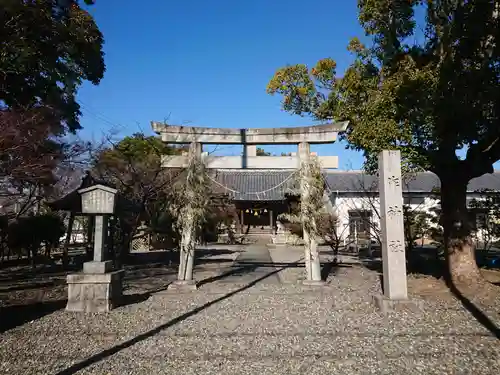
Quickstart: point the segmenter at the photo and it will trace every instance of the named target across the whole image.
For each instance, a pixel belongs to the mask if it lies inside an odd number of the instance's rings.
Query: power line
[[[111,126],[113,128],[119,128],[122,130],[126,128],[126,126],[119,123],[110,117],[106,115],[92,107],[80,100],[78,100],[78,102],[83,110],[85,111],[85,114],[89,115],[94,119],[98,120],[107,125]],[[139,130],[141,130],[140,127]]]
[[[100,117],[86,108],[82,107],[83,110],[85,115],[89,115],[92,119],[100,121],[100,122],[115,128],[120,125],[115,124]]]
[[[118,122],[110,117],[97,110],[91,106],[80,100],[78,100],[78,102],[82,108],[83,107],[87,112],[89,112],[96,116],[100,117],[107,122],[116,125]]]

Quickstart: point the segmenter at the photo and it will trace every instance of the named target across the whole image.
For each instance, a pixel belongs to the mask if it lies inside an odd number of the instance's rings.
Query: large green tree
[[[0,14],[0,179],[14,185],[22,190],[28,185],[37,189],[41,186],[53,185],[58,178],[56,169],[73,163],[86,148],[86,144],[63,137],[69,132],[73,133],[80,128],[79,120],[80,108],[76,99],[77,90],[84,80],[98,85],[105,71],[102,48],[103,37],[93,19],[84,8],[94,1],[60,0],[2,0]]]
[[[467,214],[466,191],[468,183],[471,179],[493,171],[493,164],[500,159],[500,33],[498,0],[358,0],[359,20],[369,41],[365,46],[356,38],[350,41],[348,49],[354,54],[354,61],[340,78],[337,74],[335,61],[330,58],[322,59],[311,69],[301,64],[280,68],[268,84],[268,93],[283,95],[283,108],[292,113],[311,116],[318,120],[349,120],[351,126],[343,136],[353,149],[365,151],[367,169],[374,171],[377,153],[386,148],[401,150],[404,165],[433,171],[440,178],[441,190],[442,218],[449,275],[453,281],[479,281],[482,277],[476,265]],[[417,8],[426,15],[422,22],[414,17]],[[457,155],[458,149],[466,152],[464,158]]]
[[[76,92],[81,83],[86,80],[96,84],[102,79],[105,69],[103,57],[103,37],[91,15],[83,7],[83,1],[71,0],[1,0],[0,31],[2,43],[0,55],[0,106],[20,111],[28,109],[43,107],[50,110],[50,121],[61,126],[52,130],[60,134],[67,130],[74,131],[80,128],[79,120],[80,108],[76,99]],[[86,0],[85,4],[90,5],[94,1]]]

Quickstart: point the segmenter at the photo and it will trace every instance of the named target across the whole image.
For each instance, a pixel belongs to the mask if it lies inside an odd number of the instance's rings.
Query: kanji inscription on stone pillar
[[[383,264],[384,296],[389,299],[398,300],[407,299],[407,281],[405,252],[403,206],[401,174],[401,162],[400,151],[384,150],[379,155],[378,163],[379,167],[379,183],[381,223],[382,252]]]

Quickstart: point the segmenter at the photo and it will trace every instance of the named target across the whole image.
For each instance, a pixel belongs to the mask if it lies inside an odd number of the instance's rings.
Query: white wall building
[[[330,199],[338,219],[337,235],[346,243],[362,241],[377,241],[378,233],[380,226],[378,191],[378,177],[366,174],[361,171],[347,171],[329,170],[324,173]],[[275,224],[275,217],[288,208],[286,203],[288,194],[297,192],[297,181],[292,175],[295,171],[285,170],[244,170],[227,169],[215,171],[213,176],[221,193],[227,193],[243,214],[252,214],[252,207],[260,209],[259,214],[274,211],[274,216],[269,217],[263,217],[258,226],[264,228]],[[440,186],[440,182],[436,175],[430,172],[423,172],[403,180],[403,201],[409,212],[423,212],[429,214],[434,214],[435,209],[439,207],[439,197],[437,193]],[[469,181],[467,200],[484,199],[484,190],[489,190],[494,194],[500,194],[500,170]],[[474,220],[473,224],[479,222],[484,214],[480,212]],[[484,236],[480,229],[477,233],[478,240],[482,240]]]
[[[367,240],[378,241],[379,237],[378,230],[380,226],[380,210],[378,194],[378,180],[377,176],[368,175],[360,171],[347,172],[343,171],[336,171],[326,173],[326,179],[329,186],[331,199],[339,219],[337,231],[339,235],[345,243]],[[440,201],[438,193],[440,182],[436,175],[430,172],[424,172],[415,175],[403,181],[403,201],[406,211],[412,214],[422,213],[436,217],[440,207]],[[469,206],[475,201],[486,200],[486,193],[495,196],[500,193],[500,171],[492,174],[485,175],[470,181],[468,188],[467,198]],[[471,223],[475,229],[475,236],[478,241],[489,241],[498,240],[498,238],[491,238],[492,231],[485,228],[483,224],[487,217],[491,219],[492,215],[488,215],[484,210],[471,209]],[[430,226],[436,226],[431,220],[426,220]],[[497,225],[491,221],[490,225]]]

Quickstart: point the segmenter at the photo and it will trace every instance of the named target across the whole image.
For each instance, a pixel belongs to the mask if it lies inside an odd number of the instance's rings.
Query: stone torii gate
[[[310,144],[327,144],[336,142],[338,133],[347,130],[348,121],[340,122],[311,126],[279,128],[255,128],[245,129],[196,127],[169,125],[157,122],[151,122],[152,128],[166,144],[191,144],[190,152],[195,152],[200,156],[204,155],[204,159],[207,168],[212,169],[298,169],[302,162],[308,161],[311,154]],[[243,151],[242,156],[212,156],[208,157],[202,153],[203,144],[222,144],[243,145]],[[294,144],[298,146],[298,154],[291,156],[256,156],[257,145],[289,145]],[[308,282],[315,283],[321,283],[319,256],[305,261],[309,268],[306,273]],[[189,155],[181,155],[177,156],[163,156],[162,166],[166,168],[184,168],[188,166]],[[319,156],[318,161],[323,169],[338,169],[338,156]],[[183,283],[188,281],[190,285],[195,285],[191,269]],[[304,232],[304,239],[309,235]]]

